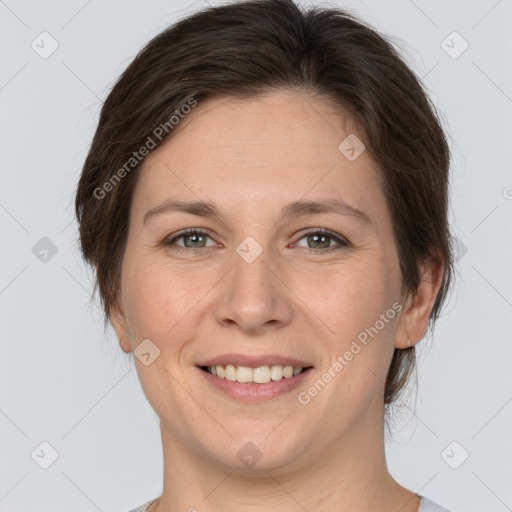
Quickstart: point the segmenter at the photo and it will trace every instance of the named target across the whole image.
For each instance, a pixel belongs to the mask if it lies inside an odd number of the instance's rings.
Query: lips
[[[251,368],[255,368],[263,366],[271,366],[276,365],[306,368],[313,366],[308,362],[284,356],[271,354],[259,356],[255,355],[233,354],[224,354],[198,363],[197,366],[202,367],[224,366],[229,365],[242,366]]]
[[[206,370],[201,366],[198,372],[209,386],[211,386],[222,395],[228,397],[233,400],[246,404],[253,404],[260,403],[280,397],[288,396],[290,400],[296,398],[290,392],[311,379],[314,371],[312,367],[303,370],[299,374],[282,378],[278,380],[272,380],[268,382],[241,382],[224,378],[220,378]],[[215,369],[223,368],[223,365],[217,365]],[[290,365],[285,368],[292,368]],[[217,360],[212,359],[213,362]]]

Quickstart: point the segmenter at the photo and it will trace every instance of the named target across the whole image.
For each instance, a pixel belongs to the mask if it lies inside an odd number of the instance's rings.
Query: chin
[[[264,422],[258,421],[257,425],[253,425],[252,429],[244,422],[244,428],[240,428],[238,432],[231,429],[232,438],[225,438],[225,442],[219,443],[218,439],[213,440],[208,446],[204,446],[204,451],[209,453],[212,459],[225,466],[227,470],[243,474],[259,474],[268,477],[268,472],[293,465],[302,452],[302,448],[308,444],[303,439],[299,439],[286,429],[282,429],[278,435],[275,421]]]

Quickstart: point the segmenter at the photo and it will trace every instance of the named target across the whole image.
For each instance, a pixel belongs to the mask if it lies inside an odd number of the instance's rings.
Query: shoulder
[[[147,509],[152,502],[153,504],[154,499],[149,501],[129,511],[130,512],[146,512]]]
[[[442,507],[436,503],[427,498],[423,496],[420,496],[420,507],[418,511],[419,512],[451,512],[447,509]]]
[[[442,507],[424,496],[420,496],[420,507],[418,512],[451,512],[447,509]],[[128,512],[145,512],[149,506],[154,500],[151,500],[143,504]]]

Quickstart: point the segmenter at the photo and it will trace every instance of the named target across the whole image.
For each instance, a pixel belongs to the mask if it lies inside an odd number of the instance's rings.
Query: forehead
[[[347,118],[337,114],[333,103],[326,99],[303,93],[287,90],[277,90],[251,98],[241,98],[225,97],[209,99],[199,104],[179,123],[167,144],[172,145],[173,139],[176,144],[196,145],[196,150],[202,150],[201,146],[207,144],[209,148],[215,147],[215,154],[211,155],[214,159],[232,158],[239,154],[244,157],[253,159],[255,164],[259,162],[282,164],[287,160],[297,161],[309,155],[317,162],[321,150],[336,149],[346,129]],[[304,148],[317,148],[318,152],[300,151]],[[148,157],[148,164],[158,154],[158,150]],[[329,161],[331,155],[326,150],[325,158]]]
[[[210,99],[198,104],[175,128],[169,139],[145,158],[139,178],[134,199],[137,207],[150,207],[170,197],[183,197],[198,198],[218,203],[228,203],[236,209],[245,201],[269,201],[273,204],[284,203],[291,199],[337,196],[378,217],[380,208],[385,208],[384,198],[380,190],[376,167],[365,150],[351,162],[338,147],[348,135],[355,134],[347,117],[327,99],[309,94],[290,91],[276,91],[250,99],[220,98]]]

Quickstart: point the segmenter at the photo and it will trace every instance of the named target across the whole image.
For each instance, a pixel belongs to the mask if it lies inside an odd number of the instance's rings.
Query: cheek
[[[124,295],[124,301],[128,314],[131,330],[139,339],[148,338],[158,344],[165,339],[175,338],[179,332],[190,328],[190,320],[194,315],[194,307],[205,293],[205,289],[211,288],[215,282],[209,283],[206,275],[186,273],[178,270],[161,259],[146,257],[141,257],[127,262],[123,281]]]
[[[392,294],[389,293],[390,283],[385,270],[378,262],[373,263],[370,258],[365,261],[356,261],[348,262],[338,266],[329,273],[325,273],[303,283],[306,288],[304,295],[313,311],[318,312],[319,318],[324,318],[333,331],[344,338],[347,333],[354,334],[354,330],[361,329],[373,323],[379,315],[392,305],[388,303]]]
[[[355,388],[363,388],[374,385],[379,386],[379,380],[375,375],[384,380],[393,350],[394,335],[398,315],[393,306],[397,300],[396,292],[398,283],[394,281],[396,277],[395,273],[382,264],[380,258],[374,258],[373,263],[368,262],[340,267],[326,279],[318,279],[314,286],[308,285],[309,306],[329,329],[324,339],[325,347],[330,355],[331,364],[341,355],[343,365],[338,382],[350,392]]]

